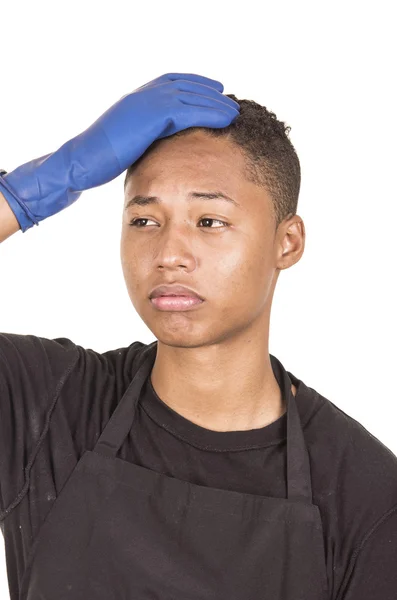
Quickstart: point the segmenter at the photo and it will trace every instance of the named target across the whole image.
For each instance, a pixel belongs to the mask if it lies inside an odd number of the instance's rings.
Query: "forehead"
[[[165,138],[158,143],[155,148],[151,151],[138,162],[126,184],[126,194],[132,193],[137,187],[167,184],[171,182],[180,184],[208,186],[217,188],[222,187],[226,193],[236,192],[249,183],[246,174],[246,158],[236,144],[224,137],[213,137],[200,131],[178,137]]]

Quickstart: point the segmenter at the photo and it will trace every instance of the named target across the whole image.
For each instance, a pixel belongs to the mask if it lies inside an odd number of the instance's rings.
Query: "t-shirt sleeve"
[[[53,406],[69,373],[78,357],[77,347],[72,341],[66,338],[48,339],[31,335],[23,335],[7,333],[0,333],[0,521],[4,518],[12,508],[13,503],[28,483],[29,466],[33,461]]]
[[[367,533],[352,559],[350,567],[346,575],[345,586],[343,594],[337,596],[342,600],[396,600],[397,596],[397,505],[385,514],[371,530]]]

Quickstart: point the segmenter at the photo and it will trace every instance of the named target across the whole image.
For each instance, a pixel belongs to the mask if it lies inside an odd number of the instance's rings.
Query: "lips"
[[[161,296],[181,296],[197,298],[201,300],[205,300],[192,289],[185,286],[177,285],[162,285],[153,289],[148,298],[155,298]]]

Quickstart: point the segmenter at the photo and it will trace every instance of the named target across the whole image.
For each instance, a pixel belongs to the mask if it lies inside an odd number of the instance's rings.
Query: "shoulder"
[[[28,480],[27,465],[30,471],[39,455],[43,461],[52,453],[51,469],[63,469],[61,457],[63,451],[64,465],[73,456],[81,455],[95,440],[131,379],[135,358],[146,344],[134,342],[128,347],[101,352],[80,346],[68,338],[51,339],[33,335],[24,335],[1,332],[0,337],[0,386],[1,408],[0,439],[0,520],[10,512],[9,508],[24,488],[26,494]],[[41,454],[36,450],[41,446]]]
[[[317,480],[319,495],[344,499],[359,508],[368,500],[374,509],[374,513],[369,509],[367,516],[382,514],[397,503],[397,456],[380,440],[358,421],[334,403],[312,389],[313,394],[317,396],[317,409],[304,427],[314,480]]]
[[[40,402],[45,405],[55,390],[56,386],[68,370],[71,370],[78,357],[77,346],[68,338],[49,339],[33,335],[25,335],[0,332],[0,386],[3,390],[3,394],[8,395],[12,398],[14,403],[24,395],[32,397],[32,402]]]
[[[392,524],[397,525],[397,456],[359,422],[317,391],[302,384],[306,394],[311,400],[312,409],[303,423],[304,433],[309,455],[313,490],[313,503],[318,505],[321,514],[327,557],[332,566],[330,574],[336,587],[342,585],[355,563],[358,556],[364,552],[380,552],[379,547],[380,534]]]
[[[42,377],[47,383],[51,379],[57,380],[66,370],[70,372],[77,371],[83,372],[87,369],[93,369],[114,372],[129,372],[139,349],[147,346],[141,342],[136,341],[125,347],[100,352],[90,348],[85,348],[68,338],[64,337],[51,339],[31,334],[25,335],[1,332],[0,337],[0,375],[4,377],[7,371],[16,375],[16,371],[24,372],[35,379]]]

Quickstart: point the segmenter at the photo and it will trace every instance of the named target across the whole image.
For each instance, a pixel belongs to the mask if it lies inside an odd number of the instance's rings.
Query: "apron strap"
[[[141,390],[154,365],[155,359],[157,352],[157,339],[156,341],[144,347],[138,351],[132,374],[132,379],[128,387],[101,434],[95,446],[94,451],[108,457],[115,458],[117,453],[132,427]]]
[[[287,487],[289,500],[306,502],[312,504],[312,490],[310,468],[309,457],[297,408],[295,398],[289,385],[289,399],[287,413]]]

